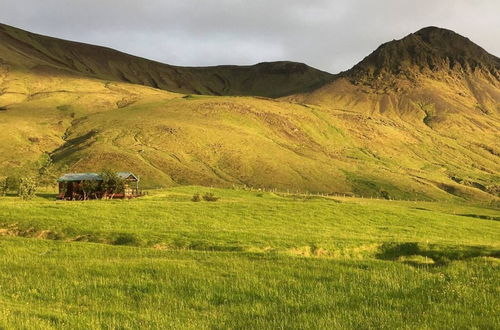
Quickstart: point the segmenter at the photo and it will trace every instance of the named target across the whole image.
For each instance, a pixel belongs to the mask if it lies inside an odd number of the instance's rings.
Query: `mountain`
[[[385,43],[344,75],[356,83],[375,84],[381,80],[399,78],[414,81],[421,75],[441,72],[453,75],[473,74],[477,72],[487,75],[491,75],[492,81],[500,79],[500,59],[488,53],[483,49],[466,38],[452,31],[435,27],[427,27],[407,36],[401,40]]]
[[[262,63],[251,66],[184,67],[168,65],[133,56],[108,48],[53,38],[35,34],[5,25],[0,24],[0,38],[2,58],[15,67],[36,71],[40,70],[56,74],[77,75],[111,81],[133,83],[185,94],[228,95],[244,95],[276,97],[312,90],[332,80],[333,75],[310,67],[302,63],[288,62],[278,62]]]
[[[351,69],[338,75],[332,82],[314,91],[305,93],[299,99],[314,103],[332,103],[343,95],[352,94],[383,95],[382,99],[388,100],[393,96],[417,99],[441,104],[444,110],[464,110],[461,106],[470,101],[475,102],[475,108],[487,113],[494,113],[498,111],[500,72],[500,60],[469,40],[449,30],[433,27],[427,27],[402,39],[385,43]],[[396,111],[400,115],[406,113],[413,116],[416,112],[412,104],[398,105],[396,110],[388,101],[378,107],[361,110],[373,112]]]
[[[384,44],[350,70],[337,75],[323,74],[301,64],[281,62],[245,67],[180,68],[140,59],[108,49],[39,36],[2,25],[0,54],[0,176],[26,173],[37,170],[48,157],[54,162],[52,172],[95,171],[108,167],[140,174],[144,186],[153,187],[183,184],[276,188],[282,190],[340,193],[391,198],[497,200],[500,188],[500,150],[499,146],[500,100],[499,60],[467,39],[445,29],[425,28],[402,39]],[[218,75],[224,76],[228,84],[212,78]],[[278,98],[266,98],[261,96],[282,96]]]
[[[374,153],[387,154],[387,147],[404,142],[396,149],[407,157],[406,168],[421,164],[427,173],[432,166],[435,172],[443,171],[454,182],[484,188],[477,180],[483,177],[495,187],[499,187],[499,161],[500,149],[498,143],[500,136],[500,60],[466,38],[452,31],[435,27],[427,27],[398,40],[385,43],[351,69],[338,75],[334,81],[314,91],[287,97],[283,100],[305,104],[311,104],[341,111],[350,116],[362,116],[370,122],[389,119],[397,123],[412,125],[408,130],[389,135],[380,132],[379,138],[374,134],[364,136],[364,145]],[[427,135],[427,142],[422,138],[409,142],[416,133]],[[416,144],[421,144],[422,150],[415,152],[412,147]],[[357,126],[357,132],[366,130]],[[356,128],[358,119],[353,119]],[[400,139],[396,143],[389,139]]]

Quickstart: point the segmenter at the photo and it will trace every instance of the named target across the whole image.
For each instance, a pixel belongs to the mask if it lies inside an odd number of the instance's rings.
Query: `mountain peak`
[[[422,28],[413,34],[424,35],[435,33],[444,34],[450,34],[448,33],[454,34],[459,36],[459,34],[458,34],[453,31],[448,29],[435,26],[429,26]]]
[[[479,70],[492,75],[500,82],[500,59],[490,54],[467,38],[460,35],[451,30],[431,26],[423,28],[401,39],[383,44],[345,74],[356,83],[368,83],[373,79],[378,80],[392,76],[400,76],[412,79],[419,75],[440,71],[442,72],[471,73]]]

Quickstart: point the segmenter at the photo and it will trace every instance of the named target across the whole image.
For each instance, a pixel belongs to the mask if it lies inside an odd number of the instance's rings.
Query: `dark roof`
[[[133,181],[139,181],[139,178],[132,173],[130,172],[117,172],[117,174],[120,178],[125,179],[131,179]]]
[[[65,174],[58,179],[59,182],[82,181],[89,181],[93,180],[98,181],[102,181],[100,174],[96,173],[68,173],[70,174]],[[134,175],[133,173],[129,172],[117,172],[118,177],[119,177],[123,179],[129,179],[133,181],[139,181],[139,178]]]

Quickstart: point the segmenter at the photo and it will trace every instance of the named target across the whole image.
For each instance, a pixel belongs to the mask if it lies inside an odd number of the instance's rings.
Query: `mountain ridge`
[[[56,39],[45,42],[21,30],[13,29],[14,41],[0,43],[0,177],[36,172],[49,158],[53,164],[53,172],[96,172],[106,166],[140,175],[144,184],[151,187],[191,184],[250,187],[349,194],[395,198],[496,200],[499,194],[500,85],[491,70],[445,70],[443,66],[419,68],[409,61],[402,61],[403,74],[391,73],[393,60],[377,51],[361,62],[356,69],[336,75],[319,76],[307,66],[291,62],[262,63],[249,68],[229,66],[178,70],[166,64],[160,72],[150,69],[157,67],[144,59],[133,63],[122,60],[134,58],[120,55],[113,62],[106,56],[97,59]],[[425,43],[414,36],[407,39],[410,45],[420,47]],[[412,54],[393,45],[389,55]],[[174,93],[157,87],[161,75],[165,87],[173,86]],[[434,54],[435,50],[417,49],[417,54]],[[381,76],[369,68],[373,63],[380,68]],[[87,45],[86,52],[101,50]],[[235,97],[241,89],[248,95]],[[292,70],[297,80],[287,77]],[[373,58],[388,64],[387,69]],[[10,37],[0,33],[0,41]],[[185,93],[176,92],[181,87],[186,89]]]
[[[13,65],[23,66],[28,63],[34,66],[43,65],[68,71],[69,74],[79,74],[94,78],[140,84],[173,92],[188,94],[223,95],[250,95],[270,97],[277,97],[314,89],[331,80],[333,76],[329,73],[315,69],[304,64],[287,61],[267,62],[247,66],[227,65],[204,67],[186,67],[169,65],[124,53],[111,48],[64,40],[31,33],[23,30],[0,24],[0,39],[7,50],[11,52],[10,60]],[[271,84],[276,87],[270,89]],[[20,59],[15,57],[20,54]]]

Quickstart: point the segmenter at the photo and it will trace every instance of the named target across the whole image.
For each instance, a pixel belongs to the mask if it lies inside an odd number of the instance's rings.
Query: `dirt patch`
[[[42,239],[58,240],[62,237],[57,233],[53,231],[49,230],[38,230],[32,227],[30,228],[24,229],[18,228],[17,224],[13,224],[0,229],[0,236],[7,236],[22,237]]]
[[[312,245],[313,246],[306,246],[294,248],[290,250],[289,251],[290,254],[298,256],[311,257],[322,257],[329,256],[331,255],[328,250]]]

